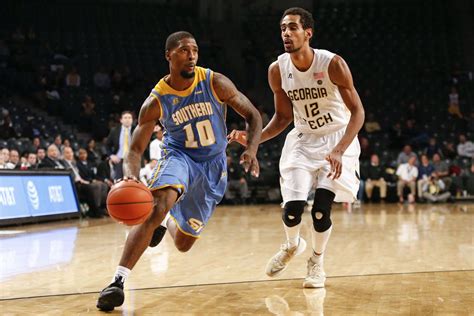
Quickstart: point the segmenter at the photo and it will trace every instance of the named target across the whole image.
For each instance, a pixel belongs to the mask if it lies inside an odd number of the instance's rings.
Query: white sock
[[[120,277],[123,283],[125,282],[129,275],[131,271],[131,270],[127,268],[122,266],[118,266],[114,275],[112,282],[114,282],[117,277]]]
[[[330,237],[332,229],[332,224],[331,227],[325,231],[320,233],[321,232],[318,232],[313,229],[312,232],[312,243],[313,251],[317,254],[323,254],[326,248],[327,243]]]
[[[301,226],[301,221],[298,225],[291,227],[289,227],[284,224],[283,223],[284,227],[287,238],[288,247],[291,248],[298,246],[299,242],[299,234]]]
[[[311,258],[309,259],[314,263],[320,263],[322,264],[324,256],[324,254],[319,254],[321,255],[316,254],[313,250],[313,254]]]
[[[170,217],[170,212],[168,212],[165,217],[161,224],[160,225],[167,228],[167,224],[168,220]]]

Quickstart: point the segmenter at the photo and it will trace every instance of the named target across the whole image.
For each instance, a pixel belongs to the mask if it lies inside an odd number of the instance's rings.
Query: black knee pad
[[[286,226],[289,227],[293,227],[297,225],[301,222],[301,218],[304,211],[304,206],[305,208],[306,201],[290,201],[285,203],[284,210],[283,209],[282,219]]]
[[[323,232],[330,228],[332,224],[330,214],[335,195],[334,193],[326,189],[318,188],[315,193],[313,208],[312,207],[311,214],[313,219],[313,223],[314,229],[318,232]]]

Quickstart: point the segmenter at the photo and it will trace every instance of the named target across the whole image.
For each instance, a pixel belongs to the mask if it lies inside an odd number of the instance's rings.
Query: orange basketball
[[[107,208],[110,216],[119,222],[130,226],[139,224],[144,222],[152,212],[153,204],[153,197],[149,189],[143,183],[132,180],[125,180],[119,182],[112,187],[107,198]]]

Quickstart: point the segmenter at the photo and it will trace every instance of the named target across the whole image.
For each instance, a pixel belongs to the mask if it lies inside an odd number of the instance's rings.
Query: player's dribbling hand
[[[240,163],[244,168],[245,172],[249,172],[249,169],[252,176],[257,177],[259,176],[259,165],[258,161],[256,157],[256,153],[252,151],[249,150],[245,150],[242,154],[240,158]]]
[[[140,181],[136,178],[138,177],[132,176],[125,176],[122,178],[114,180],[114,184],[116,184],[123,181],[133,181],[138,182]]]
[[[334,150],[324,158],[330,163],[331,169],[330,173],[328,174],[328,178],[332,178],[332,180],[338,179],[340,177],[342,170],[342,151],[338,150]]]
[[[227,137],[228,143],[237,142],[243,146],[246,147],[247,145],[247,133],[246,131],[238,130],[233,130]]]

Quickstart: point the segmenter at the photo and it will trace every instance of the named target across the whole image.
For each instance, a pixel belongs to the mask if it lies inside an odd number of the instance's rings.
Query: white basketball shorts
[[[284,204],[289,201],[300,200],[306,201],[309,193],[313,187],[326,189],[335,193],[335,202],[353,202],[356,198],[359,187],[359,165],[360,147],[358,139],[356,137],[347,149],[342,157],[342,171],[340,177],[335,180],[328,178],[330,171],[330,164],[325,158],[338,143],[344,134],[345,129],[340,130],[325,136],[309,134],[305,134],[293,129],[287,136],[282,152],[280,163],[280,182],[282,195]]]

